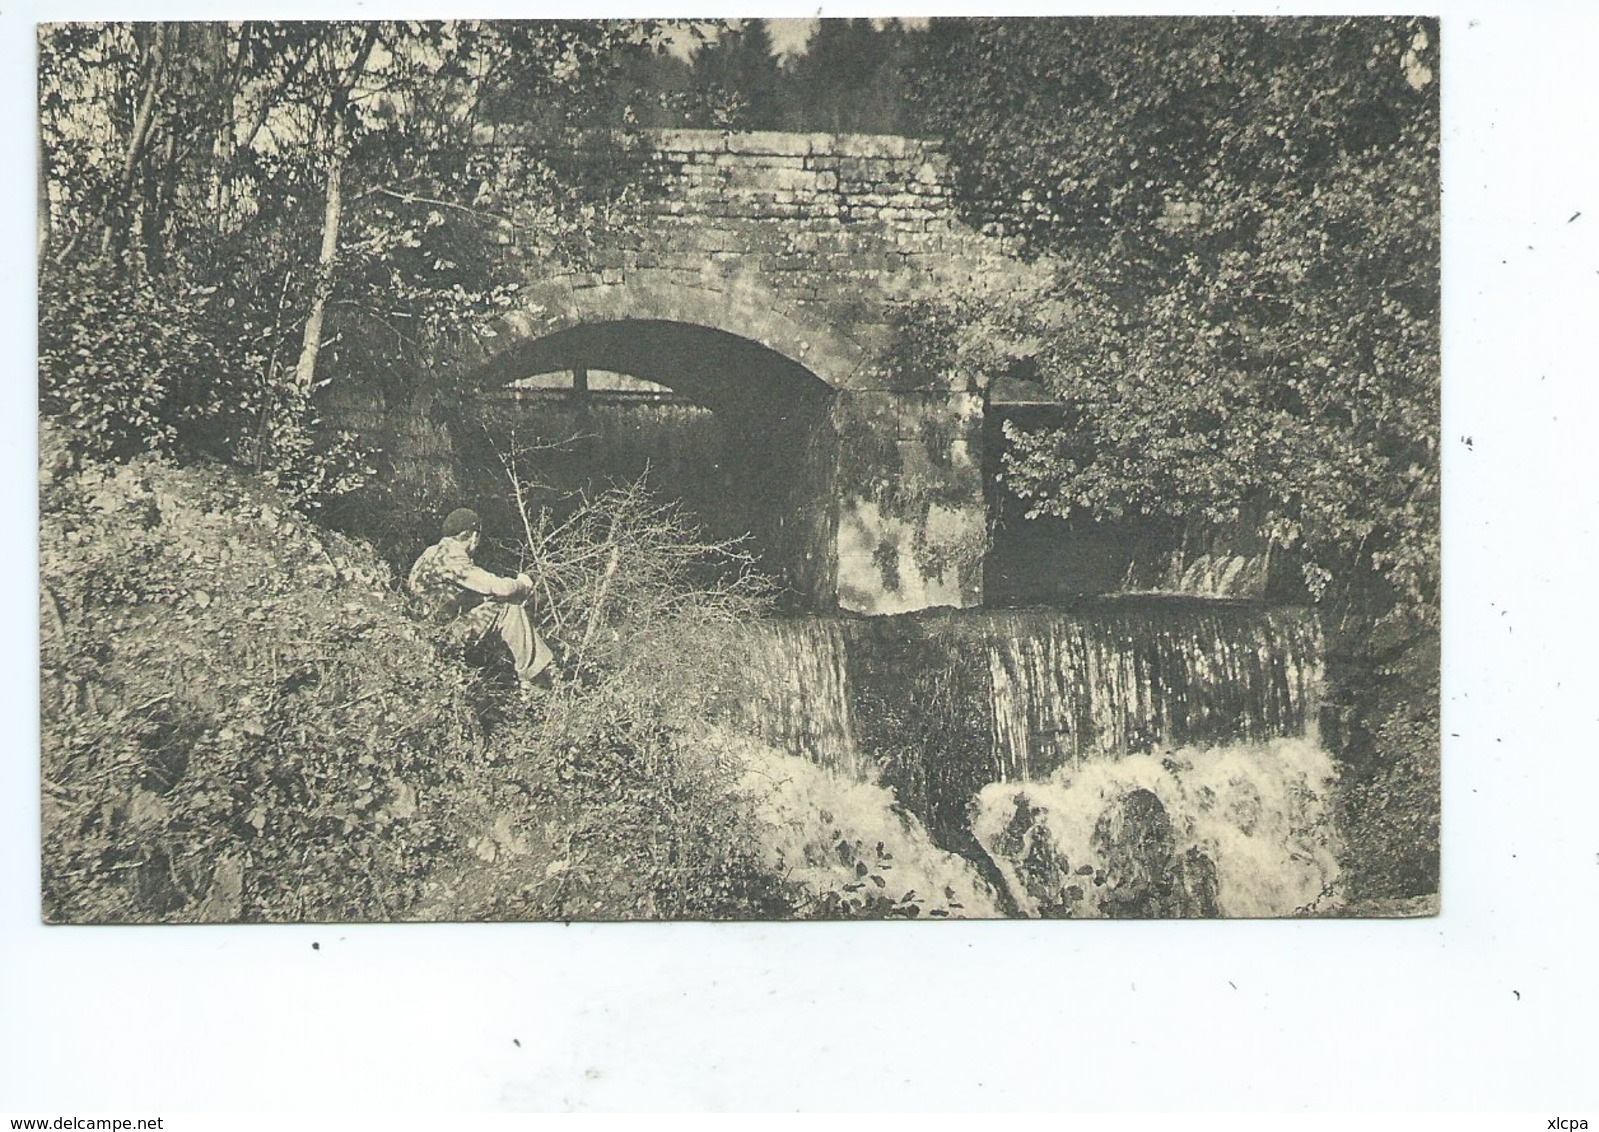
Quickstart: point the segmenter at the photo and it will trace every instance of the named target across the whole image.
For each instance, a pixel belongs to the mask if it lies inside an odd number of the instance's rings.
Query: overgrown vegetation
[[[397,915],[416,902],[431,860],[459,849],[462,832],[487,822],[482,690],[458,666],[442,664],[388,592],[388,570],[360,546],[308,526],[274,493],[237,475],[145,456],[116,466],[79,459],[48,426],[42,434],[47,473],[41,500],[43,895],[46,919],[63,921],[374,919]]]
[[[683,549],[699,557],[725,552],[691,538],[680,515],[631,486],[581,504],[540,548],[543,619],[566,669],[540,701],[524,704],[495,651],[466,664],[409,613],[392,571],[365,546],[306,522],[281,495],[242,473],[145,454],[114,465],[82,456],[54,426],[44,428],[41,502],[43,907],[50,922],[178,922],[522,918],[591,919],[957,914],[982,907],[980,894],[943,898],[929,877],[962,878],[964,869],[898,818],[887,850],[880,827],[817,813],[818,802],[870,793],[720,725],[751,639],[734,629],[764,606],[757,586],[696,584]],[[893,852],[920,869],[886,886]],[[879,861],[876,883],[856,875],[857,858]]]
[[[520,270],[500,244],[513,205],[524,254],[578,263],[643,183],[605,147],[522,146],[513,171],[472,142],[477,127],[506,121],[558,143],[572,128],[673,123],[929,133],[945,139],[964,215],[1040,258],[1026,293],[983,294],[953,278],[938,300],[907,308],[907,367],[1042,381],[1063,405],[1053,426],[1009,430],[1006,484],[1038,514],[1256,528],[1297,565],[1326,625],[1331,689],[1321,731],[1342,759],[1339,807],[1354,895],[1381,899],[1436,891],[1438,875],[1437,28],[1431,20],[1263,20],[822,22],[805,53],[778,61],[762,20],[734,21],[681,61],[664,52],[669,29],[653,22],[66,24],[41,29],[40,402],[48,477],[42,501],[47,913],[59,919],[383,918],[408,915],[746,915],[793,902],[843,915],[925,906],[857,877],[829,890],[834,834],[872,874],[872,854],[832,827],[805,883],[756,847],[738,756],[707,722],[740,660],[730,625],[764,607],[737,564],[634,486],[576,505],[535,498],[522,467],[505,483],[523,528],[500,552],[539,577],[545,621],[562,652],[563,681],[531,717],[508,712],[502,688],[436,652],[402,612],[389,571],[362,546],[306,524],[302,515],[404,510],[406,531],[373,518],[392,554],[435,500],[388,500],[382,443],[328,423],[329,391],[406,388],[516,299]]]
[[[1436,890],[1439,464],[1438,30],[1426,19],[934,20],[913,71],[922,126],[944,139],[955,169],[958,202],[974,225],[1010,236],[1058,265],[1054,285],[994,322],[1031,322],[1037,348],[1016,372],[1044,384],[1063,404],[1053,425],[1007,429],[1006,483],[1037,514],[1111,519],[1138,514],[1206,527],[1257,529],[1302,571],[1306,591],[1324,612],[1331,692],[1322,732],[1344,761],[1346,831],[1354,885],[1374,897]]]
[[[625,60],[657,49],[661,28],[649,22],[372,23],[246,23],[46,24],[40,33],[41,216],[41,410],[79,431],[88,451],[119,456],[145,449],[207,453],[261,474],[303,508],[321,508],[365,486],[381,470],[382,452],[324,422],[328,386],[406,380],[427,368],[512,302],[521,280],[501,247],[514,205],[531,255],[580,259],[609,202],[634,186],[602,147],[559,161],[529,151],[509,193],[491,154],[474,142],[474,131],[507,115],[557,138],[595,119],[598,90],[610,91]]]

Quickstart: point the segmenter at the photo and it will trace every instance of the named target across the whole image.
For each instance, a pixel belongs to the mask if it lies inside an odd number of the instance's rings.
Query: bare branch
[[[479,219],[487,219],[509,224],[514,222],[513,218],[503,214],[477,209],[454,202],[408,193],[385,186],[375,186],[364,193],[363,197],[376,194],[386,196],[408,204],[425,204],[454,210]]]

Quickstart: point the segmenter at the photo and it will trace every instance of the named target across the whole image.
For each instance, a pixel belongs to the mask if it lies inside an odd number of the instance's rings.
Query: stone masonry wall
[[[580,268],[534,265],[526,309],[509,319],[513,336],[544,333],[598,317],[658,317],[698,323],[745,336],[809,367],[834,388],[893,388],[950,385],[950,380],[905,372],[894,357],[903,324],[917,317],[916,303],[946,293],[953,284],[1003,290],[1029,270],[1002,239],[977,233],[961,223],[951,203],[946,161],[932,141],[878,136],[675,130],[649,133],[650,154],[639,165],[653,172],[653,189],[623,201],[627,216],[608,216],[605,235]],[[515,171],[523,144],[514,130],[502,128],[481,140],[507,153],[506,167]],[[981,375],[959,375],[954,382],[963,388]]]
[[[682,130],[650,132],[647,152],[631,157],[654,171],[650,190],[627,196],[580,267],[530,262],[525,306],[508,317],[479,362],[501,359],[494,372],[502,380],[519,346],[590,324],[629,320],[665,320],[738,335],[804,366],[835,391],[830,419],[835,433],[835,475],[809,478],[828,487],[834,544],[823,557],[836,565],[836,598],[846,608],[869,613],[980,603],[985,504],[982,479],[982,394],[988,375],[920,371],[904,344],[930,302],[956,288],[1005,291],[1031,271],[999,240],[962,225],[951,203],[946,163],[933,142],[903,138]],[[480,141],[506,153],[505,169],[516,170],[525,140],[503,127]]]

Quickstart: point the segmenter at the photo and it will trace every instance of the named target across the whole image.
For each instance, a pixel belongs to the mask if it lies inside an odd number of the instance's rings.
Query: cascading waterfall
[[[1037,915],[1260,915],[1289,913],[1314,902],[1334,877],[1325,793],[1333,771],[1313,737],[1321,665],[1320,627],[1310,611],[1242,603],[1143,597],[1103,599],[1068,609],[944,612],[872,618],[809,618],[759,625],[738,715],[766,741],[843,775],[885,786],[925,826],[935,845],[973,860],[997,889],[1003,904]],[[1293,811],[1275,825],[1249,820],[1248,807],[1215,802],[1221,797],[1270,797]],[[1247,884],[1240,873],[1268,861],[1298,874],[1280,884]],[[1235,818],[1236,837],[1217,832]]]
[[[1060,768],[1045,778],[1021,784],[995,783],[982,788],[970,811],[974,834],[1004,875],[1007,888],[1023,913],[1040,916],[1278,916],[1318,908],[1331,896],[1338,871],[1329,792],[1335,773],[1331,756],[1306,737],[1139,754]]]
[[[1108,603],[1087,613],[1020,613],[996,615],[986,644],[994,710],[994,743],[1004,781],[1026,781],[1047,775],[1060,765],[1184,744],[1255,740],[1305,734],[1320,676],[1320,636],[1315,620],[1299,611],[1261,609],[1229,604],[1146,600]]]
[[[881,763],[871,749],[885,727],[898,733],[917,716],[916,729],[968,740],[974,724],[982,724],[992,763],[991,781],[1027,781],[1068,763],[1194,743],[1209,744],[1305,735],[1312,724],[1320,675],[1320,631],[1313,616],[1302,610],[1162,599],[1120,599],[1072,611],[1036,610],[908,615],[864,619],[810,618],[762,623],[752,650],[751,680],[742,701],[745,719],[766,741],[834,769],[855,773]]]
[[[855,742],[846,658],[845,626],[837,620],[815,618],[763,622],[750,648],[747,686],[737,698],[739,720],[771,745],[853,778],[868,778],[869,760],[863,758]]]

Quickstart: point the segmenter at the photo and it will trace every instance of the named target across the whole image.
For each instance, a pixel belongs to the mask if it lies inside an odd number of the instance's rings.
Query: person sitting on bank
[[[463,649],[476,645],[496,630],[513,658],[517,677],[524,689],[549,668],[554,656],[533,626],[524,603],[533,595],[533,583],[525,573],[509,578],[498,576],[477,565],[472,558],[481,543],[480,518],[474,510],[462,507],[450,512],[443,525],[441,540],[423,552],[409,572],[408,585],[434,623],[444,626],[447,640]]]

